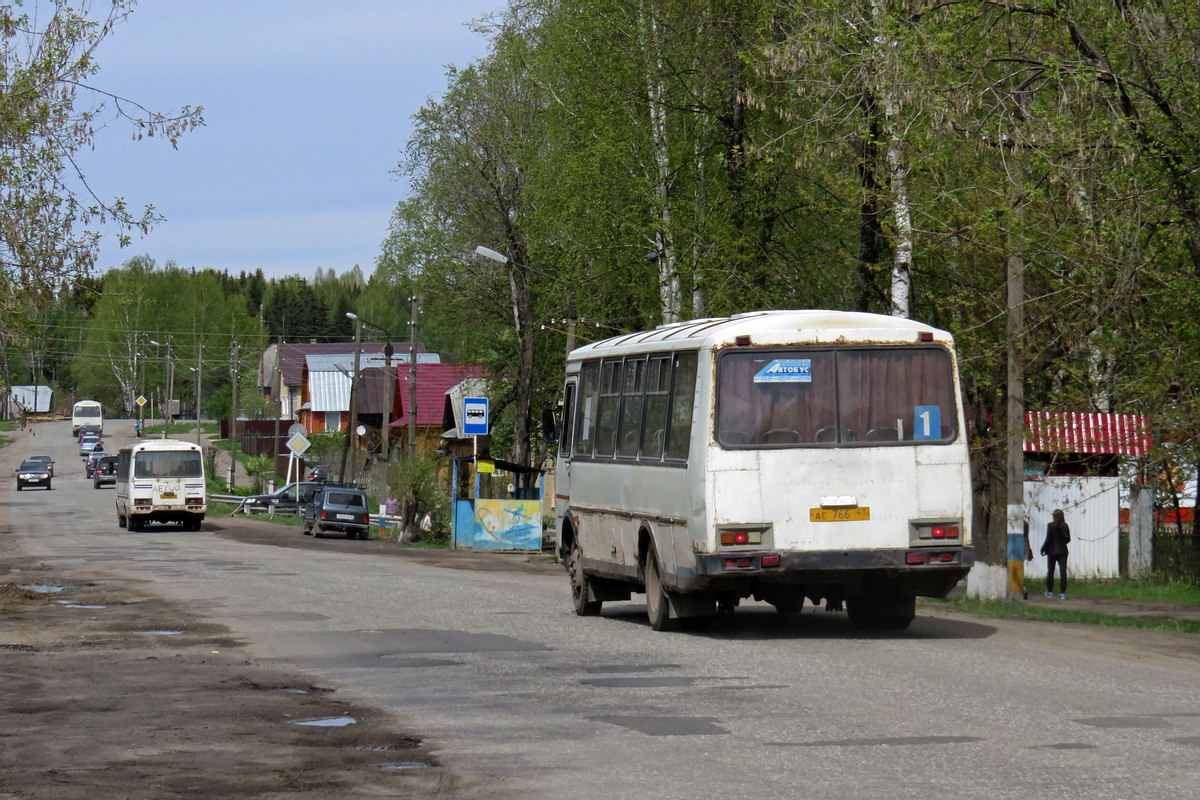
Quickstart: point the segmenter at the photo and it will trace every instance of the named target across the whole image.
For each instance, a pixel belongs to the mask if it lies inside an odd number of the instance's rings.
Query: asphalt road
[[[922,606],[910,630],[895,634],[862,634],[851,629],[843,614],[806,609],[800,617],[781,617],[767,605],[743,605],[731,621],[703,635],[651,632],[639,602],[607,604],[600,618],[575,618],[563,573],[454,570],[347,548],[298,549],[241,541],[215,529],[238,524],[218,520],[197,534],[162,528],[135,534],[117,528],[110,489],[96,491],[84,478],[66,423],[37,425],[38,436],[20,447],[58,458],[54,492],[15,493],[15,483],[0,490],[25,553],[64,568],[100,569],[144,580],[146,590],[186,603],[204,618],[227,626],[260,657],[302,672],[365,705],[392,712],[435,749],[442,764],[485,775],[525,797],[570,798],[1078,798],[1180,798],[1200,796],[1200,650],[1191,636],[944,616]],[[132,430],[125,423],[109,441],[127,440]]]

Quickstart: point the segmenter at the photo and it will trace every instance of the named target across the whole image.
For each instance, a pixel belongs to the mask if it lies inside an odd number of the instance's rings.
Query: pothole
[[[41,594],[60,593],[68,587],[60,585],[55,585],[35,584],[27,585],[19,584],[18,587],[25,590]]]

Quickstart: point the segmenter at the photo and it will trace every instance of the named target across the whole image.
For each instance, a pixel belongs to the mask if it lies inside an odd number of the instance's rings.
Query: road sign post
[[[482,435],[486,436],[489,432],[489,402],[487,397],[463,397],[463,434],[472,436],[473,442],[474,455],[477,456],[477,438]]]
[[[286,442],[286,446],[289,451],[289,460],[287,474],[287,483],[290,484],[294,464],[297,457],[303,455],[311,446],[311,442],[304,434],[302,425],[299,430],[295,430],[297,426],[293,425],[290,430],[291,434]],[[297,473],[297,483],[299,476]]]

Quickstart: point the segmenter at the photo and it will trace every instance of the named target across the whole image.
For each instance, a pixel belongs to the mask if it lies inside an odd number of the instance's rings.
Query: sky
[[[131,140],[130,127],[103,113],[96,148],[79,158],[89,183],[101,197],[121,196],[136,210],[150,203],[167,220],[123,249],[108,235],[100,252],[99,269],[107,269],[143,253],[161,264],[240,271],[261,268],[268,277],[295,273],[310,278],[318,267],[343,272],[358,264],[367,276],[373,270],[392,210],[408,191],[403,179],[394,174],[411,131],[411,117],[427,101],[445,91],[447,65],[465,65],[487,54],[488,41],[468,24],[505,6],[502,0],[212,0],[142,0],[127,21],[118,26],[96,54],[102,70],[91,82],[105,91],[127,97],[157,111],[202,105],[206,125],[183,136],[176,151],[159,139]]]

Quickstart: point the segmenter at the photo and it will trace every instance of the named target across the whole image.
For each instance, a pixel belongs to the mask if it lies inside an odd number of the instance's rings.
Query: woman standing
[[[1068,544],[1071,540],[1069,525],[1064,521],[1064,512],[1060,509],[1055,509],[1052,514],[1053,520],[1048,524],[1045,541],[1041,548],[1041,554],[1047,557],[1047,585],[1045,595],[1048,599],[1053,597],[1053,584],[1055,565],[1058,565],[1060,577],[1060,599],[1066,600]]]

